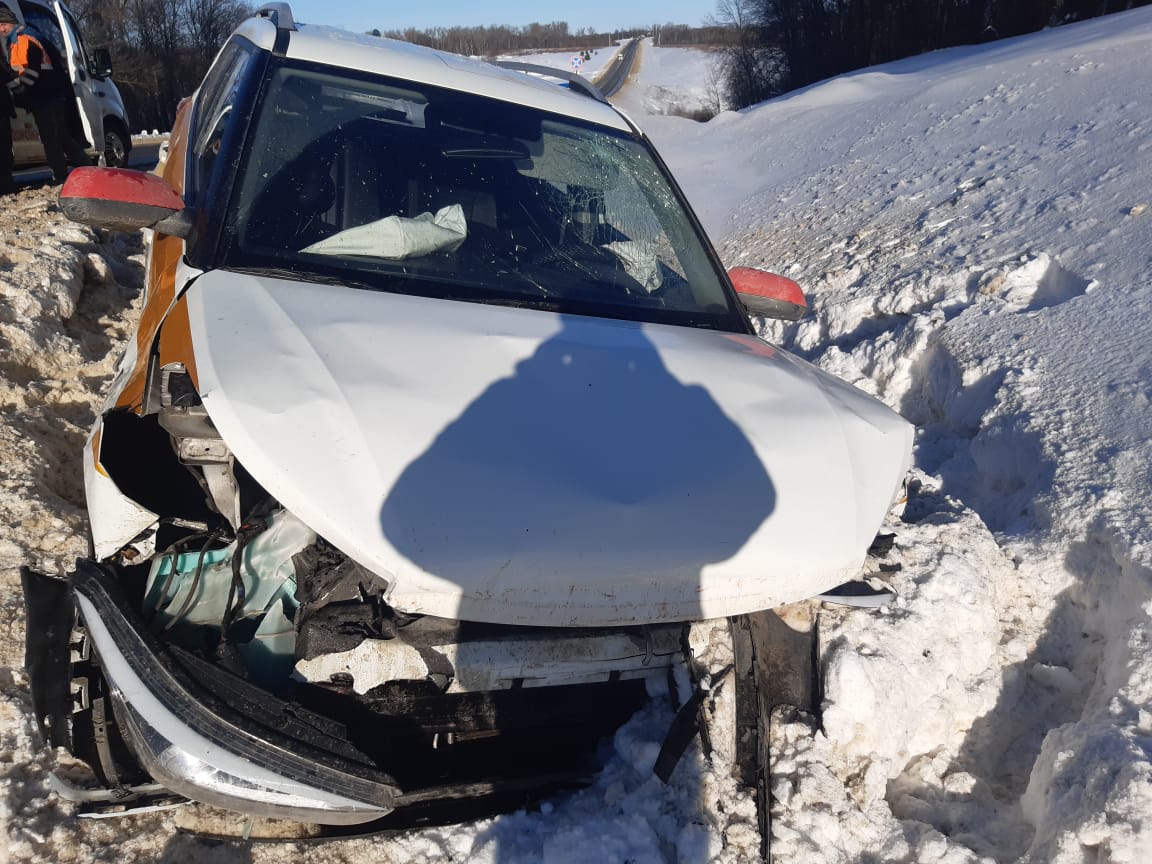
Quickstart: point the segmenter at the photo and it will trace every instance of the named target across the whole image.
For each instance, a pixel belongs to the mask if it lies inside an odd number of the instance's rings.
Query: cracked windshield
[[[581,124],[537,110],[452,91],[374,78],[356,79],[285,64],[275,73],[255,119],[257,133],[242,165],[240,189],[230,208],[228,264],[236,269],[291,271],[299,278],[476,302],[500,303],[652,321],[739,330],[738,318],[688,215],[647,148],[624,133]]]

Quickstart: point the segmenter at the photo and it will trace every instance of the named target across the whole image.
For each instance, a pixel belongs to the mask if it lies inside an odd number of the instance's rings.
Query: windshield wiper
[[[260,267],[249,266],[229,268],[234,272],[257,276],[287,279],[318,284],[334,285],[371,290],[384,290],[379,287],[368,282],[350,279],[344,276],[339,276],[323,274],[312,271],[304,271],[280,267]]]

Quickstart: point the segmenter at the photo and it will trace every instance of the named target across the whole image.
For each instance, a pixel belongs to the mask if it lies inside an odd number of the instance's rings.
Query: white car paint
[[[496,623],[592,626],[708,618],[736,614],[812,596],[857,575],[866,549],[890,505],[909,458],[913,429],[870,396],[750,336],[423,298],[216,271],[198,278],[187,293],[200,392],[207,412],[236,456],[266,489],[319,534],[390,582],[389,602],[405,611]]]
[[[158,522],[159,516],[136,502],[123,493],[102,467],[98,467],[91,455],[97,450],[93,440],[103,433],[103,419],[99,417],[87,441],[84,462],[85,493],[88,506],[88,517],[94,553],[98,559],[106,558],[143,535]],[[153,537],[145,543],[136,542],[137,552],[152,551]]]

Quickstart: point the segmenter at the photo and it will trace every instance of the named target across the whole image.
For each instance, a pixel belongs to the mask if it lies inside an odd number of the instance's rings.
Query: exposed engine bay
[[[210,549],[224,539],[211,532],[182,542],[192,551],[169,551],[152,559],[142,608],[154,631],[192,652],[239,657],[246,676],[275,692],[298,682],[349,690],[367,701],[379,698],[378,689],[425,682],[441,693],[467,693],[642,679],[660,675],[681,649],[679,624],[628,629],[528,628],[455,621],[401,613],[386,604],[387,582],[344,556],[284,509],[276,509],[266,519],[246,521],[229,544]]]
[[[273,731],[278,745],[349,764],[347,769],[377,776],[400,791],[389,807],[459,799],[527,800],[525,796],[591,779],[595,747],[649,698],[689,681],[685,657],[685,624],[604,628],[525,627],[453,620],[404,612],[388,604],[389,582],[346,556],[269,496],[244,470],[220,439],[181,370],[164,370],[155,415],[113,411],[105,415],[102,465],[140,505],[166,514],[102,561],[81,562],[71,581],[80,596],[95,601],[102,620],[123,617],[171,674],[258,737]],[[84,758],[112,793],[106,796],[56,783],[58,793],[78,800],[88,814],[115,814],[177,803],[171,784],[151,782],[160,771],[136,743],[133,722],[111,697],[119,684],[107,680],[83,622],[67,613],[72,686],[67,711],[43,712],[48,737]],[[28,596],[60,591],[57,580],[26,574]],[[28,614],[62,622],[63,596]],[[140,472],[140,459],[148,458],[155,470]]]

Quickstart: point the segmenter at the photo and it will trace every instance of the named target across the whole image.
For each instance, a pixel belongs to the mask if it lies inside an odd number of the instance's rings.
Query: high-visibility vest
[[[10,44],[10,64],[17,70],[26,66],[29,62],[28,53],[29,47],[33,45],[40,49],[43,59],[41,65],[51,68],[51,58],[41,42],[32,35],[18,30],[16,39]]]
[[[42,99],[49,96],[49,90],[54,96],[58,77],[53,58],[53,52],[47,49],[41,41],[21,28],[9,44],[9,63],[16,75],[8,84],[9,88],[16,91],[17,99],[22,101],[31,95]],[[34,48],[39,54],[39,62],[35,67],[30,66]]]

